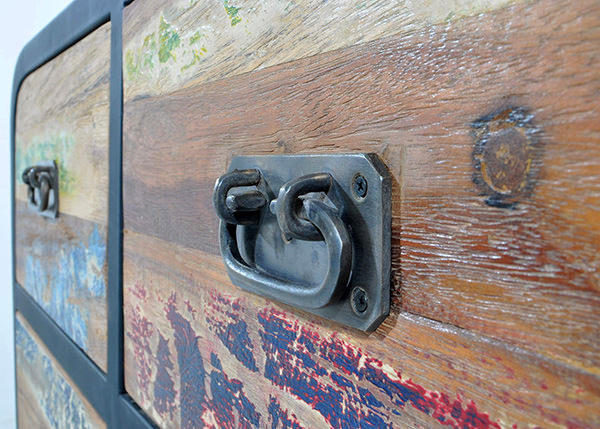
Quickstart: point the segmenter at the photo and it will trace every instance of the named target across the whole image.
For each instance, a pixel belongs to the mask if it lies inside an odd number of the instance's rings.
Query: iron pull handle
[[[37,165],[26,168],[22,174],[22,180],[28,187],[28,201],[31,209],[44,216],[53,218],[57,217],[58,211],[58,170],[55,161],[46,161]]]
[[[350,278],[352,266],[352,242],[347,228],[339,215],[339,209],[323,201],[317,196],[331,191],[334,179],[327,173],[317,173],[301,177],[288,182],[279,190],[277,199],[272,200],[267,204],[269,192],[268,186],[262,179],[259,171],[255,169],[235,170],[220,177],[216,182],[213,201],[217,213],[221,219],[220,232],[221,252],[233,282],[247,289],[259,294],[268,296],[288,304],[309,309],[316,309],[324,307],[340,298],[347,286]],[[262,216],[268,215],[267,206],[276,216],[278,225],[286,240],[295,239],[313,241],[322,240],[326,244],[329,264],[326,274],[320,284],[312,285],[280,278],[279,276],[265,272],[247,262],[243,257],[238,244],[238,226],[258,225]],[[257,189],[247,189],[252,185]]]

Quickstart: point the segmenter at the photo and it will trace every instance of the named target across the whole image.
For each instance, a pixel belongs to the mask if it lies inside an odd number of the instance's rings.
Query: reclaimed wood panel
[[[61,215],[57,221],[49,224],[48,220],[30,211],[25,203],[17,201],[15,219],[19,233],[16,236],[16,277],[18,282],[55,321],[76,344],[81,348],[105,371],[107,366],[107,300],[106,295],[107,273],[106,248],[106,229],[98,224],[67,215]]]
[[[219,256],[133,232],[126,232],[124,261],[125,373],[126,389],[160,426],[165,428],[224,427],[426,427],[486,428],[511,427],[595,427],[600,425],[600,383],[586,372],[544,358],[537,354],[487,339],[464,330],[405,312],[395,304],[392,314],[376,332],[370,335],[331,325],[313,316],[241,291],[230,284]]]
[[[17,280],[48,313],[79,347],[86,351],[99,367],[106,371],[107,347],[106,259],[106,247],[108,204],[108,148],[110,35],[110,23],[107,23],[26,77],[19,91],[16,116],[15,180],[16,214],[15,221]],[[59,218],[52,220],[40,217],[27,208],[27,186],[22,182],[21,175],[24,169],[45,160],[55,160],[59,169]]]
[[[431,28],[427,32],[389,38],[243,75],[125,104],[124,121],[124,228],[218,255],[218,221],[210,204],[214,180],[223,173],[233,155],[252,154],[370,151],[381,155],[394,175],[393,244],[394,304],[404,310],[469,329],[599,376],[600,273],[600,68],[600,5],[594,1],[578,2],[575,8],[563,2],[537,1]]]
[[[164,94],[182,87],[232,76],[396,34],[410,34],[424,30],[433,24],[453,21],[465,16],[473,15],[505,6],[516,0],[437,0],[424,2],[407,0],[389,2],[377,0],[357,1],[338,0],[326,2],[319,0],[290,1],[286,0],[270,0],[258,2],[250,0],[219,0],[215,1],[177,0],[167,2],[163,0],[136,1],[124,9],[124,101],[143,96]]]
[[[110,23],[107,23],[26,77],[19,90],[16,109],[15,151],[15,197],[21,201],[27,201],[27,187],[22,183],[21,175],[24,169],[44,160],[56,160],[59,170],[60,212],[106,225],[108,209],[108,151],[110,32]]]
[[[377,425],[483,427],[508,426],[599,427],[600,325],[600,68],[600,4],[591,0],[576,2],[538,0],[345,48],[221,80],[186,83],[182,90],[132,99],[124,105],[124,170],[126,381],[128,391],[160,425],[190,427],[195,418],[220,427],[232,422],[255,425],[351,426],[359,420]],[[213,183],[235,155],[249,154],[354,152],[378,152],[393,173],[393,287],[391,316],[370,337],[242,292],[230,285],[218,255],[218,221],[211,206]]]
[[[17,376],[17,410],[19,427],[24,429],[35,428],[79,428],[83,429],[106,428],[106,425],[96,411],[81,393],[58,363],[50,353],[21,314],[17,313],[15,321],[16,370]]]

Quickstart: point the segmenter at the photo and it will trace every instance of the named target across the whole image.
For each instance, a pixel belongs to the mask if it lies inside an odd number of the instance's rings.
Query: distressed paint
[[[167,300],[155,287],[148,289],[139,280],[130,290],[140,305],[128,305],[125,312],[127,336],[133,349],[137,380],[136,390],[142,392],[142,407],[151,410],[160,425],[189,428],[199,421],[210,427],[257,427],[263,425],[299,428],[304,426],[300,415],[283,408],[279,398],[288,394],[312,408],[330,427],[395,427],[408,406],[443,426],[458,428],[500,428],[499,423],[477,408],[475,402],[463,400],[461,396],[432,391],[402,376],[400,372],[335,335],[322,337],[315,326],[299,321],[272,307],[265,307],[256,313],[256,320],[247,322],[259,325],[260,348],[262,353],[253,346],[245,350],[242,360],[237,349],[221,338],[225,325],[235,328],[242,315],[248,316],[248,309],[241,300],[213,290],[207,290],[206,306],[200,312],[206,316],[199,319],[195,310],[173,290]],[[227,361],[229,370],[233,369],[231,357],[252,373],[260,373],[272,387],[250,397],[244,392],[244,383],[253,378],[236,379],[229,374],[222,362]],[[142,308],[153,300],[163,303],[161,319],[153,318],[154,323],[150,323]],[[250,341],[247,330],[243,329],[235,334]],[[215,340],[224,346],[218,355],[214,346]],[[255,367],[248,367],[248,356],[252,356]],[[199,337],[197,328],[210,337]]]
[[[15,165],[16,183],[22,183],[22,172],[27,168],[37,164],[42,161],[52,160],[56,161],[59,173],[59,186],[60,196],[70,195],[76,192],[76,179],[70,171],[71,156],[75,141],[73,134],[67,131],[63,131],[57,134],[50,135],[46,137],[38,136],[33,137],[29,145],[25,145],[21,142],[17,141],[15,155]]]
[[[175,400],[177,392],[174,387],[173,377],[172,374],[174,367],[168,345],[168,341],[159,332],[159,340],[156,354],[157,362],[156,379],[154,385],[154,406],[158,413],[165,418],[172,419],[176,408]]]
[[[353,412],[371,415],[372,422],[379,415],[387,425],[410,427],[445,427],[439,420],[451,408],[454,415],[467,421],[489,418],[490,425],[529,427],[534,426],[581,427],[598,425],[598,415],[587,412],[600,402],[597,386],[587,375],[523,350],[450,326],[398,310],[373,334],[365,335],[310,317],[302,312],[276,306],[255,295],[245,293],[229,283],[220,257],[126,230],[124,262],[124,329],[128,334],[136,317],[142,316],[152,323],[154,332],[149,338],[150,351],[145,359],[151,374],[148,390],[152,396],[154,380],[160,364],[157,359],[160,335],[167,339],[174,370],[170,371],[176,392],[180,392],[181,373],[174,342],[175,332],[165,312],[165,306],[174,292],[178,319],[190,338],[196,338],[196,346],[203,363],[206,398],[213,398],[208,379],[211,371],[211,352],[219,358],[224,374],[243,383],[245,395],[260,416],[261,427],[271,424],[273,410],[269,411],[272,395],[279,401],[281,409],[295,415],[303,427],[328,427],[327,410],[297,396],[303,381],[310,386],[322,386],[322,396],[335,395],[345,405],[331,414],[332,418],[352,420]],[[137,373],[144,370],[135,355],[135,344],[127,337],[125,343],[125,370],[126,390],[159,426],[179,428],[181,412],[179,394],[175,397],[176,409],[172,420],[166,419],[156,411],[154,398],[143,400]],[[207,316],[227,324],[234,321],[227,315],[234,310],[245,322],[258,372],[248,369],[227,347],[212,329]],[[293,366],[294,374],[288,380],[267,369],[267,362],[281,355],[281,373],[285,364]],[[268,322],[280,327],[270,339],[264,325]],[[358,370],[352,368],[352,355],[358,360]],[[217,305],[218,312],[210,305],[216,301],[228,305]],[[331,347],[331,353],[324,353],[320,348]],[[380,362],[383,373],[375,377]],[[346,370],[344,360],[350,361]]]
[[[18,410],[20,426],[25,428],[32,427],[79,428],[83,429],[102,428],[106,427],[90,404],[83,398],[59,365],[54,360],[21,316],[17,315],[15,319],[15,337],[17,370]]]
[[[106,239],[108,208],[108,145],[110,58],[110,23],[106,23],[25,77],[19,88],[15,118],[15,252],[17,280],[35,300],[79,347],[102,369],[106,370],[107,346],[106,261]],[[27,188],[20,176],[25,168],[47,160],[57,161],[59,173],[59,214],[56,220],[42,219],[27,207]]]
[[[271,396],[309,427],[327,427],[329,422],[379,421],[422,427],[457,425],[455,418],[472,425],[593,427],[599,425],[597,369],[597,291],[598,183],[598,104],[593,83],[598,81],[598,3],[593,0],[574,3],[540,0],[446,24],[411,28],[407,33],[237,76],[245,62],[222,61],[223,68],[208,68],[208,60],[231,58],[219,50],[205,56],[206,72],[195,81],[171,79],[166,72],[158,84],[125,103],[124,129],[125,301],[136,306],[136,298],[128,291],[136,281],[144,282],[152,296],[142,311],[166,339],[174,336],[158,298],[177,292],[178,313],[188,322],[204,364],[206,393],[213,352],[228,378],[244,381],[244,391],[266,426],[271,420]],[[283,306],[287,314],[271,316],[269,304],[230,285],[218,255],[217,222],[209,203],[212,185],[233,154],[348,152],[367,149],[380,153],[394,174],[392,250],[393,293],[391,314],[378,331],[368,337]],[[523,199],[515,210],[500,210],[485,203],[472,181],[473,121],[506,105],[527,106],[544,135],[546,158],[532,198]],[[211,288],[240,301],[258,372],[251,371],[233,353],[204,314],[213,300]],[[152,0],[130,5],[126,16],[157,24]],[[231,28],[218,1],[220,23],[233,31],[243,29],[252,19],[242,6],[243,21]],[[126,373],[128,390],[137,400],[136,370],[130,359]],[[334,338],[353,348],[323,355],[319,344],[335,345]],[[310,400],[316,390],[324,398],[336,398],[341,406]],[[300,341],[300,326],[317,338]],[[304,35],[296,32],[297,38],[285,44],[292,51]],[[183,32],[182,24],[165,12],[166,19]],[[151,353],[156,354],[159,335],[151,337]],[[227,324],[234,320],[218,315],[210,316]],[[321,26],[312,40],[321,36],[329,27]],[[281,355],[287,371],[274,363]],[[145,209],[150,198],[154,202],[152,213]],[[141,27],[125,25],[132,35]],[[155,417],[152,404],[141,404]],[[224,47],[232,51],[241,47],[233,43]],[[286,41],[286,35],[278,32],[276,40]],[[167,95],[153,96],[153,90],[164,91]],[[254,47],[273,47],[268,41]],[[179,390],[176,365],[174,383]],[[177,354],[170,340],[171,355]]]
[[[109,96],[110,32],[110,23],[106,23],[27,76],[19,88],[16,110],[15,137],[15,196],[17,200],[27,201],[27,187],[23,184],[20,176],[25,168],[46,160],[54,160],[58,163],[60,194],[60,213],[74,216],[101,224],[107,224],[108,200],[108,142]]]
[[[89,332],[96,329],[91,320],[94,312],[98,312],[106,309],[106,232],[104,227],[95,225],[85,241],[73,241],[66,245],[50,242],[44,244],[42,249],[35,248],[26,256],[24,281],[23,286],[32,297],[56,322],[75,343],[84,350],[89,350],[89,337],[96,334]],[[51,260],[43,258],[40,254],[52,256]]]
[[[269,400],[270,400],[268,409],[269,411],[269,418],[270,424],[272,429],[280,428],[283,429],[304,429],[304,427],[299,423],[298,419],[294,413],[291,413],[287,410],[282,409],[281,405],[278,399],[274,396],[270,396]]]
[[[432,27],[414,34],[395,36],[221,80],[187,86],[165,96],[142,98],[126,103],[124,116],[124,223],[128,230],[214,255],[218,255],[218,222],[210,203],[215,178],[222,174],[233,155],[370,151],[378,153],[393,173],[392,263],[395,315],[403,310],[517,347],[592,376],[600,375],[600,345],[596,334],[600,319],[600,163],[599,97],[595,96],[600,35],[600,2],[587,0],[574,5],[566,1],[538,0]],[[506,106],[525,106],[535,128],[543,132],[543,169],[534,181],[534,193],[520,198],[512,210],[493,208],[473,183],[473,122]],[[399,338],[401,331],[391,326],[389,336]],[[154,201],[151,212],[145,209],[149,200]],[[521,138],[513,148],[523,147]]]
[[[206,317],[207,322],[211,331],[215,333],[228,350],[247,368],[255,372],[258,370],[253,352],[254,346],[249,336],[246,321],[244,321],[244,315],[241,309],[240,299],[229,298],[221,294],[211,293],[212,300],[208,303],[210,311]]]
[[[282,312],[268,307],[258,313],[259,322],[263,328],[260,332],[266,357],[264,376],[274,384],[289,392],[308,404],[325,417],[332,427],[375,427],[392,426],[393,414],[400,415],[407,405],[433,417],[441,424],[456,428],[500,428],[499,424],[491,420],[487,414],[479,412],[472,401],[466,403],[457,395],[454,399],[445,393],[430,391],[408,379],[403,379],[400,372],[363,353],[361,349],[334,336],[323,338],[307,324],[302,324],[289,318]],[[373,394],[374,390],[382,393],[392,401],[394,408],[389,409]],[[333,365],[333,369],[328,369],[314,361],[317,356]],[[369,388],[361,387],[356,383],[366,381]]]
[[[286,0],[272,0],[261,2],[253,0],[229,0],[205,2],[179,0],[166,3],[159,0],[134,3],[126,8],[124,27],[124,101],[140,96],[164,94],[189,84],[223,78],[400,33],[412,33],[433,24],[447,22],[508,5],[515,0],[437,0],[425,2],[408,0],[394,2],[374,1],[337,1],[324,3],[318,0],[298,2]]]
[[[75,240],[66,244],[50,242],[32,249],[26,256],[23,288],[33,297],[79,347],[89,351],[89,337],[96,334],[89,331],[96,329],[91,320],[96,312],[106,311],[106,232],[104,226],[94,225],[84,242]]]

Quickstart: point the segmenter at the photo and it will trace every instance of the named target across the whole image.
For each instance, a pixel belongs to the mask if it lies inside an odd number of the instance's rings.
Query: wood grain
[[[17,313],[15,321],[16,326],[15,330],[17,385],[17,408],[19,427],[24,428],[75,427],[88,429],[95,428],[107,428],[105,424],[95,410],[73,383],[64,370],[55,360],[21,314]]]
[[[126,8],[124,14],[124,101],[143,96],[164,94],[183,87],[224,78],[342,48],[396,34],[413,34],[424,30],[433,24],[454,21],[463,17],[502,7],[515,0],[482,0],[423,1],[405,0],[390,2],[377,0],[359,1],[329,1],[311,0],[299,2],[283,0],[270,0],[258,2],[247,0],[200,1],[194,0],[146,0],[133,3]]]
[[[24,169],[41,161],[55,160],[59,166],[60,212],[106,225],[108,209],[108,133],[109,99],[110,29],[110,23],[107,23],[26,77],[19,91],[16,112],[16,147],[15,160],[16,173],[15,195],[18,200],[27,202],[27,188],[20,179]]]
[[[64,214],[53,222],[30,211],[25,203],[18,201],[15,206],[16,214],[16,279],[35,300],[56,322],[74,342],[88,354],[100,368],[106,371],[107,365],[107,310],[106,287],[107,272],[106,249],[106,226]]]
[[[124,261],[125,373],[127,390],[161,427],[195,427],[185,422],[217,426],[286,427],[282,413],[302,427],[358,427],[358,422],[376,427],[515,427],[592,427],[600,425],[600,385],[596,377],[529,352],[478,336],[464,330],[407,313],[396,306],[377,333],[369,335],[329,324],[289,307],[275,304],[230,285],[220,257],[137,233],[126,232]]]
[[[461,327],[599,376],[600,371],[598,327],[600,323],[600,123],[600,69],[600,8],[597,2],[585,1],[575,4],[540,0],[430,28],[424,32],[387,38],[216,82],[193,86],[167,95],[136,100],[125,104],[124,129],[124,205],[126,229],[217,255],[217,220],[210,205],[213,181],[224,172],[231,157],[240,154],[372,152],[380,153],[395,177],[393,212],[393,303],[396,308]],[[523,160],[530,168],[511,170],[515,156],[507,157],[506,173],[523,179],[524,189],[518,180],[494,185],[499,175],[486,179],[506,196],[482,188],[475,177],[482,172],[474,167],[482,132],[494,138],[498,148],[533,157]],[[519,152],[521,140],[502,146],[506,128],[523,137],[525,147]],[[483,160],[497,166],[498,149]],[[385,334],[395,339],[401,328],[394,328]],[[503,197],[511,197],[510,204],[502,204]]]

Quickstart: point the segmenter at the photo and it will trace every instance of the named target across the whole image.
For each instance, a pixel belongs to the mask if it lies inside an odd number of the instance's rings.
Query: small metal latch
[[[56,218],[58,215],[59,196],[58,195],[58,169],[55,161],[44,161],[36,165],[25,169],[22,174],[22,180],[28,187],[28,199],[30,208],[41,215],[50,218]]]
[[[372,154],[348,154],[344,155],[288,155],[235,157],[228,172],[217,180],[213,196],[215,210],[221,219],[220,234],[221,251],[232,282],[246,290],[271,298],[340,323],[366,331],[373,331],[388,316],[390,305],[391,179],[388,170],[378,157]]]

